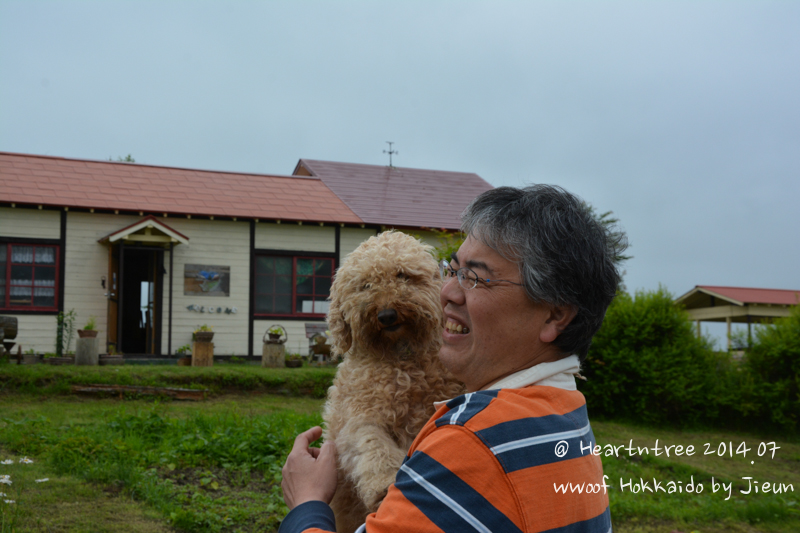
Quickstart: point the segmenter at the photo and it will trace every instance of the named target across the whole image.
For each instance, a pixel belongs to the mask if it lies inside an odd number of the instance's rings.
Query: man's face
[[[446,367],[459,379],[464,382],[470,392],[479,390],[505,376],[536,363],[557,359],[559,355],[550,355],[553,347],[540,341],[539,333],[549,317],[548,306],[533,303],[527,296],[523,287],[502,281],[487,284],[479,281],[475,288],[466,291],[459,284],[455,276],[445,282],[441,292],[441,302],[444,310],[446,327],[443,332],[443,345],[439,356]],[[454,271],[462,267],[471,268],[480,278],[499,279],[521,283],[518,267],[470,235],[466,239],[449,263]],[[450,328],[461,325],[463,331],[459,333]]]

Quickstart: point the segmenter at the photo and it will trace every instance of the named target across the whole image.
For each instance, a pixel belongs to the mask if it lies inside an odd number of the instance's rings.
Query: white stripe
[[[474,393],[469,393],[464,397],[466,398],[464,403],[460,405],[455,414],[451,417],[450,424],[455,424],[460,415],[465,411],[466,407]]]
[[[400,469],[410,476],[412,480],[422,487],[472,526],[477,531],[484,533],[492,533],[490,529],[488,528],[459,504],[453,500],[439,489],[426,480],[420,475],[406,465],[402,465]]]
[[[511,450],[532,446],[544,443],[568,439],[585,435],[591,430],[589,423],[583,428],[564,432],[545,435],[518,440],[495,446],[490,450],[496,455]]]
[[[366,524],[362,524],[354,533],[365,533],[366,531]],[[610,531],[608,532],[610,533]]]
[[[612,527],[610,525],[608,532],[606,533],[612,533]],[[358,533],[360,532],[355,532]]]

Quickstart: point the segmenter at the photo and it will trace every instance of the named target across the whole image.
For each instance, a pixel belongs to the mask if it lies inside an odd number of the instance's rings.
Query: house
[[[751,324],[769,322],[775,319],[789,316],[791,307],[800,304],[800,291],[792,290],[767,289],[698,285],[683,295],[675,299],[675,304],[683,307],[688,313],[691,319],[696,321],[698,338],[700,334],[700,322],[705,321],[726,322],[727,326],[728,349],[731,349],[731,322],[748,323],[748,344],[752,344]]]
[[[324,324],[330,285],[337,266],[362,241],[390,227],[408,231],[435,245],[435,229],[458,230],[460,213],[475,196],[492,186],[475,174],[340,163],[300,159],[292,175],[249,174],[0,152],[0,314],[19,317],[18,343],[26,350],[54,351],[57,313],[75,309],[79,328],[92,316],[97,318],[101,347],[128,355],[168,356],[191,341],[192,331],[200,324],[212,325],[217,355],[260,355],[263,334],[274,323],[287,328],[289,352],[306,353],[305,323]]]

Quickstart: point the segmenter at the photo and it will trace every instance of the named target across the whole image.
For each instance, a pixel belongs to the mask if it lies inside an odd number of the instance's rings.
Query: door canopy
[[[155,217],[151,215],[133,224],[108,235],[97,241],[106,244],[114,244],[122,242],[127,244],[138,243],[150,245],[158,245],[167,246],[171,244],[189,244],[189,238],[170,227]]]

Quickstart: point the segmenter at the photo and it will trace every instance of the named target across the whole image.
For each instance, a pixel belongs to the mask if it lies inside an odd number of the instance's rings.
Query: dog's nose
[[[385,309],[379,312],[377,316],[379,321],[385,326],[389,326],[395,323],[397,319],[397,313],[394,309],[388,308],[390,309]]]

